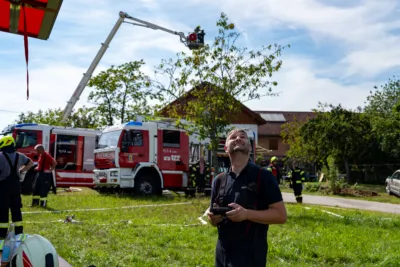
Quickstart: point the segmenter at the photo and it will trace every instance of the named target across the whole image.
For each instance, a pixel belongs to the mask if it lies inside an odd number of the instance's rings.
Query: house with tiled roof
[[[295,118],[299,121],[306,121],[315,116],[315,112],[293,111],[253,111],[238,100],[237,103],[240,107],[240,112],[232,115],[229,119],[230,123],[235,126],[248,129],[256,133],[255,139],[257,146],[257,154],[262,155],[268,160],[273,156],[277,156],[280,158],[285,157],[289,149],[288,145],[284,144],[281,135],[281,126],[286,123],[294,120]],[[180,97],[170,103],[160,110],[159,114],[166,117],[170,117],[170,110],[175,110],[178,115],[184,115],[187,103],[196,99],[196,88],[193,88]],[[224,140],[222,140],[221,146],[222,152]],[[207,84],[203,84],[199,86],[207,86]]]
[[[260,115],[267,123],[258,126],[258,144],[263,147],[271,151],[271,152],[263,154],[265,158],[268,159],[273,156],[281,158],[285,157],[289,149],[288,145],[283,143],[283,140],[281,136],[281,128],[283,124],[291,122],[295,120],[303,122],[307,121],[310,119],[314,118],[316,114],[314,112],[294,111],[253,111]]]
[[[229,121],[231,125],[245,129],[255,133],[255,140],[257,145],[258,145],[256,154],[265,153],[269,151],[264,148],[259,146],[258,135],[259,137],[258,131],[259,127],[267,123],[261,116],[261,115],[253,111],[243,104],[240,101],[236,100],[240,108],[239,112],[230,116]],[[158,115],[166,117],[171,117],[171,109],[175,111],[173,112],[181,116],[186,114],[185,111],[186,110],[185,106],[191,101],[195,100],[197,96],[196,91],[197,88],[192,88],[180,97],[171,102],[158,111]],[[224,152],[223,147],[226,139],[222,139],[220,144],[219,151]]]

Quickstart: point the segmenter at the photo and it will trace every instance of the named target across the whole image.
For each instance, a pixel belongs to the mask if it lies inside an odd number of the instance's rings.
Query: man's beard
[[[249,148],[246,146],[236,146],[236,145],[228,152],[232,153],[236,153],[239,152],[244,154],[248,154],[249,152]]]

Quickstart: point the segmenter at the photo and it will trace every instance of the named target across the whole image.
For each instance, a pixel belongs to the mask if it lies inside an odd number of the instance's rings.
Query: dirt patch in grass
[[[379,194],[377,192],[366,190],[350,188],[343,188],[339,191],[341,192],[337,195],[353,196],[358,197],[370,197],[379,196]]]

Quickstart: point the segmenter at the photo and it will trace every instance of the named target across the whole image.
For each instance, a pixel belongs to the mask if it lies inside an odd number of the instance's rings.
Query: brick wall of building
[[[258,138],[258,145],[264,148],[272,150],[273,151],[264,155],[265,157],[270,158],[271,156],[275,156],[282,157],[286,156],[286,152],[290,149],[288,145],[283,143],[282,138],[281,138],[277,136],[265,136],[259,135]],[[276,150],[276,146],[277,144],[277,148]]]

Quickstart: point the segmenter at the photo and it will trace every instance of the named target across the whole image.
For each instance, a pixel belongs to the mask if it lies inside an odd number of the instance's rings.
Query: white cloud
[[[343,85],[327,78],[321,78],[316,76],[316,68],[311,60],[305,58],[293,57],[286,57],[281,71],[274,76],[274,80],[279,80],[278,87],[273,88],[273,92],[278,92],[281,94],[277,97],[265,97],[259,100],[254,100],[244,103],[250,108],[256,110],[299,111],[310,111],[318,106],[318,102],[332,104],[336,105],[341,104],[346,108],[356,109],[359,106],[363,106],[369,91],[376,84],[370,83],[362,83],[355,85]]]
[[[400,35],[394,35],[391,31],[400,29],[399,8],[400,4],[397,0],[365,1],[356,6],[346,7],[329,6],[316,0],[284,0],[250,1],[230,0],[230,4],[226,6],[226,1],[213,1],[200,1],[206,4],[212,4],[224,9],[230,18],[241,25],[246,24],[248,28],[257,27],[267,30],[288,29],[297,29],[306,30],[314,42],[333,43],[337,50],[342,49],[349,54],[338,65],[338,72],[343,76],[358,75],[364,78],[369,78],[392,68],[400,66],[400,62],[396,59],[400,53]]]
[[[60,63],[55,69],[51,64],[46,65],[39,69],[32,70],[30,73],[30,97],[28,101],[26,98],[26,81],[24,72],[14,73],[6,76],[4,75],[0,76],[1,83],[0,90],[3,92],[7,91],[7,97],[2,99],[2,110],[14,111],[16,112],[0,112],[0,124],[2,128],[11,123],[18,118],[18,112],[25,112],[29,111],[36,112],[40,109],[45,110],[49,108],[64,108],[76,87],[81,77],[84,70],[68,64]],[[77,108],[84,105],[91,106],[86,101],[89,91],[85,91],[81,98],[82,99],[76,106]]]

